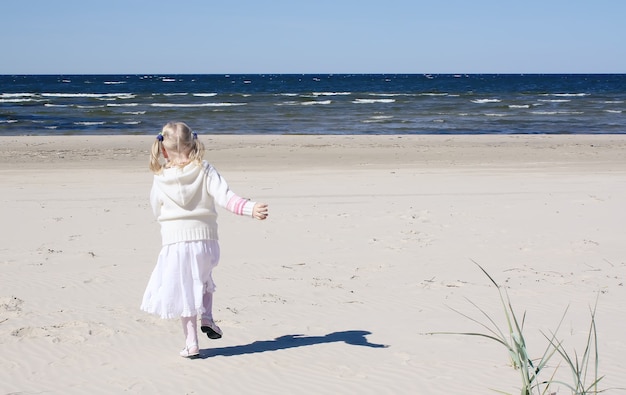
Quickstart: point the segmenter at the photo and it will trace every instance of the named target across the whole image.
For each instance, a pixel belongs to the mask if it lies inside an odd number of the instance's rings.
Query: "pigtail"
[[[151,155],[149,167],[153,173],[158,174],[162,172],[163,166],[161,162],[160,157],[162,153],[162,146],[163,136],[161,132],[155,140],[152,145],[151,151]]]
[[[193,137],[191,145],[191,149],[189,155],[189,159],[196,162],[201,163],[204,157],[205,149],[204,144],[197,138],[197,134],[193,131]]]

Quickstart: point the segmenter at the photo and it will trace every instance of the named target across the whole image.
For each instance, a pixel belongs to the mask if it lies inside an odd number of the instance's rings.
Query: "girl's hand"
[[[268,216],[268,205],[264,203],[256,203],[253,208],[253,218],[260,220],[265,220]]]

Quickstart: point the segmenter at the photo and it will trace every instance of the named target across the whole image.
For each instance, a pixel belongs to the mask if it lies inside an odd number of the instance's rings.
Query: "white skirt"
[[[144,294],[141,309],[149,313],[158,315],[162,318],[166,319],[182,317],[190,317],[204,313],[203,296],[206,292],[215,292],[215,285],[212,278],[212,271],[219,261],[220,252],[218,240],[199,240],[201,241],[180,242],[163,246],[157,260],[157,264],[152,273]]]

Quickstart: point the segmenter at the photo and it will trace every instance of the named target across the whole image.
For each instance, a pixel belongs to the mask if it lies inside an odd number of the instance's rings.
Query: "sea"
[[[383,135],[390,134],[626,134],[626,74],[267,74],[185,75],[0,75],[0,135],[156,135],[167,121],[184,121],[198,133],[215,134]]]

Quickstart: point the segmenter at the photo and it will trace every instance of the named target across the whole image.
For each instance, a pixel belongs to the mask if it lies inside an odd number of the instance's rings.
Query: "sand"
[[[201,359],[189,360],[177,356],[185,341],[178,320],[163,320],[139,311],[140,300],[160,247],[159,230],[147,202],[152,177],[146,167],[151,136],[0,137],[0,164],[2,236],[0,254],[0,394],[218,393],[223,394],[488,394],[494,389],[518,394],[522,383],[503,346],[484,338],[427,334],[442,331],[486,331],[453,309],[487,322],[470,302],[484,309],[503,328],[507,327],[496,288],[475,264],[480,264],[506,290],[519,317],[526,313],[524,329],[531,358],[540,358],[547,344],[542,334],[555,330],[568,309],[558,334],[568,352],[583,354],[595,301],[601,388],[626,387],[625,294],[626,258],[626,136],[595,135],[515,136],[201,136],[208,149],[206,158],[215,165],[238,194],[270,204],[270,219],[262,222],[220,211],[221,263],[213,274],[217,285],[214,314],[225,335],[220,341],[201,337]],[[571,382],[566,366],[561,366],[558,373]],[[570,391],[555,386],[561,395]]]

